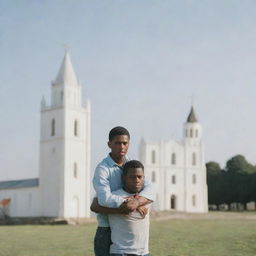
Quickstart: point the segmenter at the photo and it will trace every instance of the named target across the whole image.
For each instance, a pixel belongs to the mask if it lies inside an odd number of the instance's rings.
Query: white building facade
[[[52,82],[51,93],[51,101],[48,106],[44,98],[41,103],[40,156],[39,178],[13,181],[4,181],[0,182],[0,200],[7,198],[11,199],[8,211],[10,217],[35,217],[40,216],[66,218],[81,218],[90,216],[90,102],[87,101],[86,106],[82,106],[81,99],[81,86],[78,81],[72,66],[69,54],[66,52],[56,79]]]
[[[206,169],[204,157],[204,149],[202,141],[202,129],[201,125],[197,120],[193,107],[192,107],[186,123],[184,124],[183,131],[183,141],[179,143],[173,140],[156,142],[148,142],[142,139],[140,146],[140,159],[144,165],[146,173],[154,185],[156,190],[156,201],[154,204],[154,210],[158,211],[169,210],[196,213],[203,213],[208,212],[208,193],[206,179]]]

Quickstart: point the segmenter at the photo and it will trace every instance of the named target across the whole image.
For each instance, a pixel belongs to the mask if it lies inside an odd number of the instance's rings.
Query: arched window
[[[73,174],[74,178],[77,178],[78,175],[77,164],[75,161],[73,168]]]
[[[51,124],[51,136],[55,136],[55,119],[52,119]]]
[[[74,136],[78,136],[78,122],[76,119],[74,122]]]
[[[195,151],[192,155],[192,165],[194,165],[195,167],[196,163],[196,154]]]
[[[156,175],[155,171],[153,171],[151,177],[151,179],[152,183],[156,181]]]
[[[188,130],[187,128],[185,132],[186,136],[187,138],[188,136]]]
[[[192,183],[195,184],[196,184],[196,174],[193,174],[192,177]]]
[[[172,175],[172,184],[176,184],[176,176],[174,175]]]
[[[196,195],[193,195],[192,198],[192,204],[195,208],[196,204]]]
[[[156,154],[155,150],[152,150],[151,155],[152,164],[153,163],[157,162],[156,161]]]
[[[193,135],[193,129],[190,129],[190,136],[192,139]]]
[[[176,154],[174,153],[172,153],[171,158],[171,164],[175,165],[176,163]]]
[[[198,130],[196,128],[195,133],[195,137],[198,138]]]
[[[170,202],[170,208],[172,209],[176,209],[176,196],[175,195],[171,195]]]

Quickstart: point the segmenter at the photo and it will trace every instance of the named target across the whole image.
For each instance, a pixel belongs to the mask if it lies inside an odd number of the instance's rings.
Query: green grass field
[[[256,220],[248,220],[220,219],[216,220],[208,219],[180,219],[178,220],[155,220],[151,221],[150,251],[152,256],[226,256],[230,255],[235,256],[256,256]],[[24,226],[0,226],[0,256],[93,256],[93,240],[96,224],[87,224],[85,225],[50,225],[42,226],[38,225]]]

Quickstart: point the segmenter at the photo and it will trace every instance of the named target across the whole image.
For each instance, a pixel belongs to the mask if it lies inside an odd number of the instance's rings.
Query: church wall
[[[9,198],[12,200],[11,201],[7,209],[10,217],[37,217],[41,216],[40,200],[39,189],[38,187],[32,187],[30,188],[26,188],[10,189],[0,190],[0,200]]]
[[[206,179],[206,171],[202,145],[200,141],[189,139],[191,140],[186,140],[185,146],[186,164],[186,173],[187,171],[186,180],[186,211],[191,212],[207,212],[207,192],[204,192],[207,190]],[[200,131],[199,127],[195,127]]]
[[[168,141],[152,142],[141,141],[140,150],[140,158],[144,163],[145,169],[149,174],[156,189],[156,201],[153,206],[153,210],[172,210],[190,212],[208,212],[208,204],[206,178],[206,171],[204,157],[204,149],[201,142],[202,130],[201,125],[195,120],[195,116],[192,115],[190,120],[187,121],[184,125],[184,139],[181,143],[171,140]]]
[[[87,135],[88,131],[88,125],[86,121],[87,119],[86,117],[87,113],[84,108],[76,108],[72,109],[66,110],[66,131],[65,138],[66,136],[65,147],[65,169],[64,192],[65,197],[64,206],[64,217],[89,217],[88,212],[89,207],[89,203],[87,199],[90,198],[88,190],[90,190],[89,170],[88,169],[87,163],[90,159],[87,159],[87,146],[86,146],[89,142]],[[77,133],[75,136],[74,130],[75,126],[74,125],[75,121],[77,121]]]
[[[63,139],[64,133],[64,123],[63,110],[64,109],[60,108],[44,111],[43,111],[41,115],[41,132],[40,155],[40,186],[42,205],[42,215],[51,217],[62,216],[63,208],[63,200],[61,200],[63,192],[63,173],[62,171],[64,167],[64,143]],[[53,136],[51,133],[51,123],[54,118],[55,122],[55,133]]]

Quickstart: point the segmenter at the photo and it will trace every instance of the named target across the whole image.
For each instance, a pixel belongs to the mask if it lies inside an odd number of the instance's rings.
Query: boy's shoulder
[[[127,196],[131,196],[134,194],[130,194],[125,191],[121,188],[122,189],[117,189],[119,190],[112,191],[112,195],[113,194],[120,196],[127,197]]]

